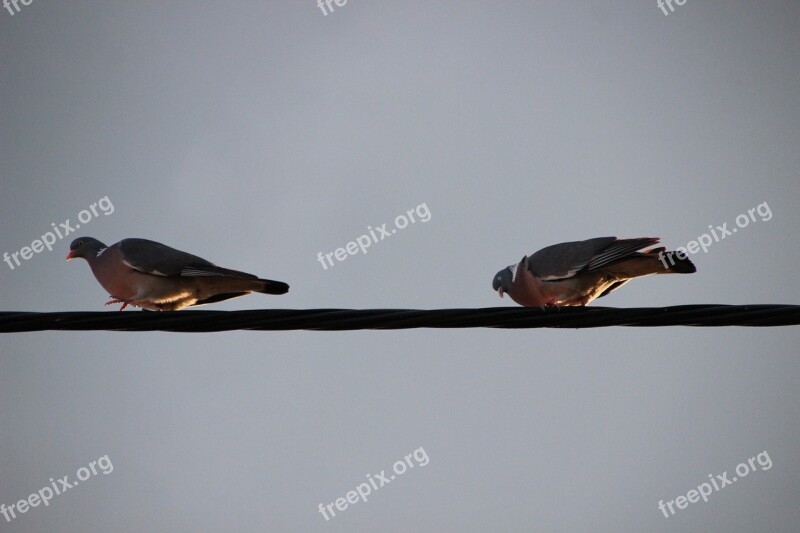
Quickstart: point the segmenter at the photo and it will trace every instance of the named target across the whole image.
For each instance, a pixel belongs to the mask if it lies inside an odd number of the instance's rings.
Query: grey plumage
[[[581,241],[566,242],[546,247],[528,256],[524,256],[521,261],[498,272],[493,280],[493,288],[502,296],[507,293],[518,303],[527,306],[557,306],[584,305],[617,289],[635,277],[665,273],[691,273],[697,271],[690,259],[682,259],[670,264],[662,260],[665,247],[639,251],[659,242],[659,238],[618,239],[614,237],[600,237]]]
[[[268,294],[285,294],[290,287],[283,282],[265,279],[243,272],[220,267],[202,258],[150,240],[132,238],[123,240],[109,247],[92,237],[81,237],[72,241],[67,259],[80,258],[86,259],[99,283],[108,291],[112,299],[109,303],[123,303],[122,310],[129,304],[152,310],[178,310],[190,306],[202,305],[257,292]]]

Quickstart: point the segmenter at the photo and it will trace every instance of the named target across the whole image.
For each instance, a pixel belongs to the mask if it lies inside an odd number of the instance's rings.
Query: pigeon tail
[[[674,257],[674,264],[670,261],[666,262],[669,266],[668,269],[670,272],[677,273],[687,274],[696,272],[697,270],[695,266],[692,261],[687,258],[681,259],[673,252],[666,252],[668,253],[672,253]]]
[[[279,295],[286,294],[289,290],[289,285],[283,282],[273,280],[263,279],[256,280],[263,283],[263,288],[259,289],[254,289],[258,292],[266,294]]]

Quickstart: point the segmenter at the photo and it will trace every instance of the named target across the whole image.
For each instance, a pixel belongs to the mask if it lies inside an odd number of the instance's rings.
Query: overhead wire
[[[537,308],[509,307],[442,309],[271,309],[231,311],[119,312],[0,312],[0,333],[47,331],[127,331],[214,332],[238,330],[269,331],[303,330],[320,331],[370,330],[392,330],[422,328],[493,328],[510,329],[551,328],[578,329],[616,326],[637,327],[687,326],[696,327],[713,327],[732,326],[763,327],[800,325],[800,305],[765,304],[740,305],[702,304],[664,307],[632,308],[588,307]]]

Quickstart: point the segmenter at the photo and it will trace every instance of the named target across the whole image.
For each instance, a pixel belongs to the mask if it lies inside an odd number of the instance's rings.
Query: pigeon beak
[[[502,288],[499,288],[498,290],[500,298],[503,298],[504,294],[504,292]]]
[[[70,261],[72,259],[76,257],[75,252],[71,250],[67,255],[66,257],[66,261]]]

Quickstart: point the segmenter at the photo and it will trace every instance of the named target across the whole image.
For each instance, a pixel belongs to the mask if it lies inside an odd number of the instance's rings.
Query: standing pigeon
[[[289,286],[283,282],[264,279],[242,272],[219,267],[204,259],[146,239],[128,238],[108,247],[96,239],[89,237],[81,237],[72,241],[67,259],[84,258],[89,264],[96,279],[112,298],[106,305],[121,303],[120,312],[128,305],[159,311],[179,310],[189,306],[203,305],[257,292],[280,295],[288,292]]]
[[[640,251],[659,242],[659,238],[618,239],[614,237],[601,237],[582,241],[566,242],[546,247],[529,256],[524,256],[518,265],[511,265],[496,274],[493,281],[493,289],[499,292],[500,298],[507,292],[514,301],[524,306],[533,307],[584,306],[595,299],[606,295],[623,285],[631,279],[652,274],[681,273],[692,273],[697,270],[690,260],[675,252],[666,252],[664,247]]]

